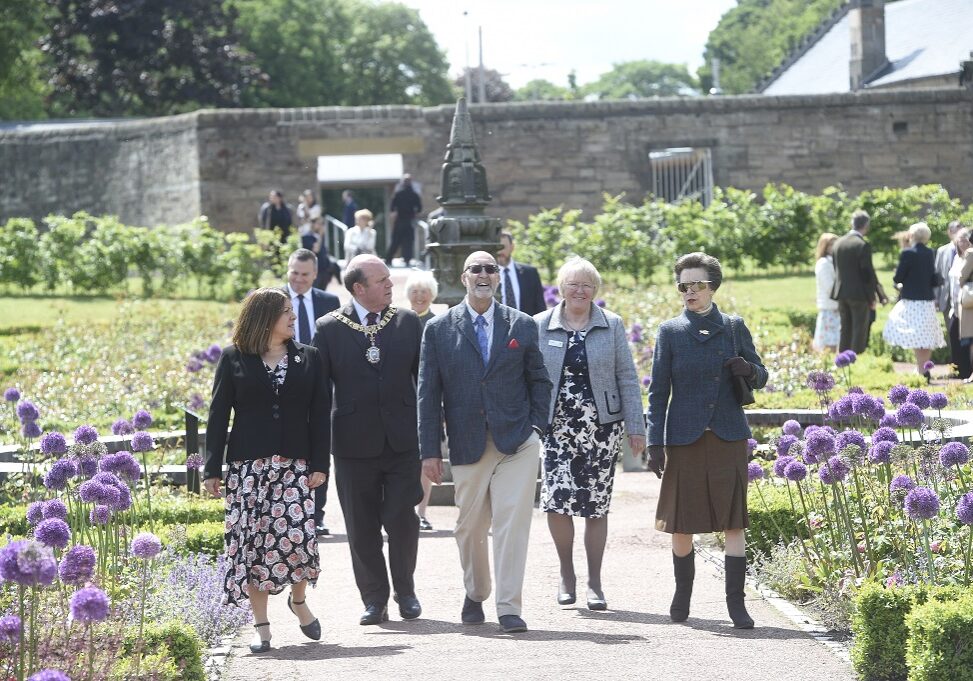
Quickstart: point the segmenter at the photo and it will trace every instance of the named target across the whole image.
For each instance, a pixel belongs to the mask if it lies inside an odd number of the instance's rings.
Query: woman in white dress
[[[825,232],[819,238],[816,249],[815,277],[816,285],[816,300],[818,313],[812,347],[817,352],[827,351],[832,352],[836,351],[840,336],[840,317],[838,309],[838,302],[831,297],[835,278],[835,270],[833,260],[833,248],[838,236],[829,232]]]
[[[367,209],[362,209],[355,212],[355,226],[346,230],[344,242],[345,260],[347,262],[357,255],[364,254],[375,254],[376,231],[373,227],[373,213]]]
[[[901,252],[899,261],[893,280],[900,292],[900,299],[890,312],[882,337],[891,345],[914,350],[917,374],[924,375],[928,383],[932,378],[925,364],[930,360],[933,348],[945,347],[946,343],[934,302],[934,288],[944,283],[935,268],[935,253],[926,246],[932,233],[925,223],[912,224],[908,231],[909,241],[912,245]]]

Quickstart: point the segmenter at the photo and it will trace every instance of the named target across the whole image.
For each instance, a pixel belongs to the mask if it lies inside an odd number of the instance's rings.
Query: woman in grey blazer
[[[574,516],[585,517],[585,545],[588,568],[587,608],[597,611],[608,608],[601,585],[601,566],[607,538],[607,518],[612,492],[614,471],[622,442],[624,424],[633,451],[641,453],[646,445],[640,389],[622,318],[592,303],[602,280],[591,262],[573,257],[560,268],[557,284],[564,300],[551,310],[534,315],[539,327],[539,340],[548,373],[559,387],[548,414],[548,426],[544,439],[541,507],[546,513],[560,562],[559,605],[575,603],[576,578],[573,564]]]
[[[676,280],[685,308],[683,314],[661,324],[655,346],[648,412],[649,467],[662,477],[655,528],[671,534],[676,589],[669,613],[673,622],[687,620],[694,577],[693,533],[725,532],[726,602],[735,628],[753,628],[753,623],[744,606],[745,556],[745,529],[748,525],[746,500],[747,486],[747,439],[752,435],[743,410],[734,393],[734,377],[743,377],[753,389],[765,386],[768,374],[754,348],[750,333],[742,319],[722,314],[712,300],[723,279],[718,259],[699,252],[680,256],[675,265]]]

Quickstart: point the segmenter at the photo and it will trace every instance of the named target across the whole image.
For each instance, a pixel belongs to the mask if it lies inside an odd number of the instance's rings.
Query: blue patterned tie
[[[305,344],[310,344],[311,340],[310,323],[309,317],[304,302],[304,295],[300,293],[297,297],[298,301],[298,328],[299,334],[298,342]]]
[[[488,363],[489,355],[489,344],[485,328],[486,326],[486,320],[482,315],[478,315],[475,321],[476,333],[478,343],[480,348],[480,352],[483,360],[484,366]]]

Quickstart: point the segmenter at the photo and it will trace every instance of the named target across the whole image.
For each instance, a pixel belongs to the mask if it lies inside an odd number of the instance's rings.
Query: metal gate
[[[652,194],[669,202],[673,203],[685,200],[699,200],[705,207],[712,200],[713,178],[711,148],[676,147],[657,150],[649,152],[652,181]]]

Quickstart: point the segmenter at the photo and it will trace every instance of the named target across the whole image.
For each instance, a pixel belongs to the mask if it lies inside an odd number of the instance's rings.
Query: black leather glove
[[[748,378],[752,376],[754,372],[754,367],[742,357],[736,356],[726,360],[724,366],[729,368],[733,376],[741,376],[745,378]]]
[[[658,445],[651,445],[647,447],[648,453],[648,469],[656,474],[660,479],[665,468],[665,451],[664,446]]]

